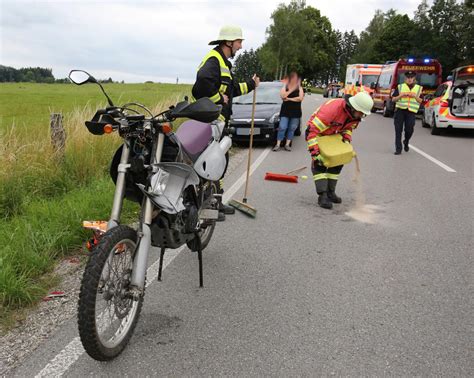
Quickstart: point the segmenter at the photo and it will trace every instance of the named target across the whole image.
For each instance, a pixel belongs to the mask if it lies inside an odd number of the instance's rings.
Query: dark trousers
[[[416,120],[416,114],[407,110],[403,109],[397,109],[394,116],[395,134],[395,148],[397,152],[401,152],[402,148],[402,133],[404,129],[404,143],[408,144],[411,137],[412,137]]]
[[[321,194],[324,192],[335,192],[335,190],[340,173],[344,165],[328,168],[318,162],[313,161],[312,168],[313,177],[315,184],[317,193]]]

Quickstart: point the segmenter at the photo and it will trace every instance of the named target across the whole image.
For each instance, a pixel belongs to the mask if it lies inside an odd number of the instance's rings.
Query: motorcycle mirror
[[[107,98],[108,104],[113,107],[114,105],[112,101],[105,91],[102,85],[95,78],[85,71],[81,70],[72,70],[69,74],[69,78],[73,83],[77,85],[81,85],[87,83],[93,83],[98,84],[106,98]]]
[[[97,83],[96,79],[86,72],[81,70],[72,70],[69,74],[69,78],[73,83],[77,85],[81,85],[89,82],[93,83]]]

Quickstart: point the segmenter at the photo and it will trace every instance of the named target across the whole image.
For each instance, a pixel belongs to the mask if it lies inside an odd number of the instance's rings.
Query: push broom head
[[[292,175],[281,174],[269,172],[267,172],[265,176],[265,180],[278,181],[288,182],[293,183],[298,183],[298,176]]]
[[[253,207],[246,203],[245,198],[242,202],[233,199],[229,201],[228,205],[229,205],[240,211],[246,215],[251,217],[254,218],[256,217],[257,210]]]

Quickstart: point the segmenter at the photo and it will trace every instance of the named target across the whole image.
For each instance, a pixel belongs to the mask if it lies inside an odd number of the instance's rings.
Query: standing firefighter
[[[196,81],[192,89],[192,95],[195,100],[203,97],[207,97],[217,104],[222,105],[222,110],[219,120],[227,125],[232,113],[232,98],[249,93],[259,85],[260,79],[255,75],[250,79],[242,83],[238,83],[233,80],[231,69],[232,65],[228,59],[235,56],[236,52],[242,48],[243,37],[241,28],[236,26],[225,26],[221,28],[219,36],[216,40],[210,42],[209,45],[218,45],[205,56],[198,69]],[[220,210],[220,220],[225,219],[224,214],[233,214],[236,210],[232,207],[222,204]],[[222,179],[219,184],[221,195],[223,192]]]
[[[416,115],[419,109],[422,100],[420,96],[423,88],[419,85],[415,83],[416,79],[416,73],[413,71],[409,71],[405,73],[405,81],[403,84],[399,84],[392,94],[392,101],[396,102],[394,119],[395,131],[395,155],[400,155],[402,150],[402,143],[401,139],[403,130],[404,130],[404,139],[403,143],[405,151],[409,152],[409,141],[413,134],[416,120]]]
[[[306,136],[307,145],[312,157],[312,171],[318,196],[318,205],[329,210],[333,207],[333,203],[341,203],[341,198],[336,195],[335,191],[339,175],[344,165],[327,168],[321,155],[318,144],[318,138],[324,136],[336,134],[340,134],[343,141],[349,143],[352,141],[352,132],[358,125],[362,118],[370,114],[373,106],[373,100],[367,93],[362,92],[346,99],[336,99],[330,100],[324,104],[314,112],[307,123]]]

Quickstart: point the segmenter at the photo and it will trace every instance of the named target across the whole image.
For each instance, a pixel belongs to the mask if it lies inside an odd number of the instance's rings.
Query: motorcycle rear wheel
[[[105,233],[94,250],[85,269],[81,285],[78,307],[78,324],[80,338],[86,352],[94,359],[100,361],[106,361],[115,358],[123,351],[130,339],[136,326],[143,303],[144,294],[136,298],[132,297],[129,290],[130,281],[137,240],[137,232],[128,226],[118,226]]]

